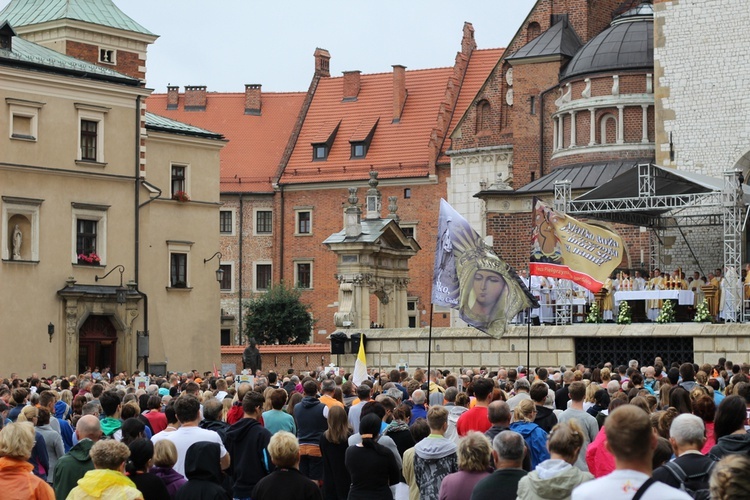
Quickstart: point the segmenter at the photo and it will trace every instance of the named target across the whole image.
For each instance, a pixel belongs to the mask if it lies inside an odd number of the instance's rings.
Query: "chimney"
[[[393,118],[392,123],[399,123],[401,118],[407,95],[407,92],[405,86],[405,73],[406,67],[402,65],[393,65]]]
[[[361,72],[358,70],[353,71],[347,71],[343,72],[343,101],[356,101],[360,88],[360,76]]]
[[[315,75],[322,77],[330,77],[329,63],[330,61],[330,54],[326,49],[316,48],[314,53],[315,61]]]
[[[474,36],[474,29],[472,24],[468,22],[465,22],[463,28],[463,33],[461,45],[462,47],[461,52],[466,55],[470,55],[473,50],[476,49],[476,44]]]
[[[206,96],[206,86],[185,86],[185,92],[184,107],[185,111],[204,111],[206,108],[207,97]]]
[[[261,115],[261,84],[245,84],[245,114],[252,115]]]
[[[179,86],[174,86],[168,85],[167,90],[167,110],[173,110],[178,109],[179,95]]]

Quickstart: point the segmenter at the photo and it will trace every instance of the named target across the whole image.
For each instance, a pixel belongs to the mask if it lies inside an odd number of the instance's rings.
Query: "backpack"
[[[709,500],[711,491],[707,488],[701,488],[702,485],[708,483],[712,471],[716,463],[714,460],[708,468],[708,469],[692,475],[688,476],[682,468],[673,461],[663,464],[667,469],[680,483],[680,489],[696,500]]]

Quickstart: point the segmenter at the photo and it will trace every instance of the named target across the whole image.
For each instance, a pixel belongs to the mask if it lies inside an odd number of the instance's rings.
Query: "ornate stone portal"
[[[335,276],[339,284],[339,311],[333,315],[336,327],[367,328],[374,323],[386,328],[408,328],[407,298],[408,274],[408,260],[421,249],[414,239],[406,236],[398,224],[396,197],[389,197],[389,216],[381,218],[381,195],[378,189],[377,172],[371,170],[366,202],[367,213],[363,221],[355,188],[349,188],[349,204],[345,209],[345,229],[328,237],[324,242],[337,256],[337,272]],[[377,297],[377,311],[371,311],[370,295]]]

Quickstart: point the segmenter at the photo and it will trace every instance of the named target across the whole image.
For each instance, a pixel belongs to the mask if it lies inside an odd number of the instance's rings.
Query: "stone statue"
[[[13,231],[13,236],[12,241],[13,251],[12,260],[21,260],[21,248],[23,236],[18,224],[16,224]]]
[[[248,344],[243,353],[243,369],[249,369],[252,375],[254,376],[258,370],[262,370],[262,357],[256,345],[256,341],[254,339],[250,339]]]

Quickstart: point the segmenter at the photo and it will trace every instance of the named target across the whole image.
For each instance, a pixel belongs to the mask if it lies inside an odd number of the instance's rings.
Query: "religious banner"
[[[532,248],[529,268],[531,275],[542,276],[570,280],[595,293],[601,289],[604,282],[619,265],[623,256],[623,241],[618,234],[607,229],[578,221],[569,216],[552,210],[537,199],[533,211]]]
[[[457,309],[461,319],[470,325],[498,339],[505,330],[507,323],[522,310],[531,307],[538,307],[536,301],[513,269],[497,256],[494,252],[470,226],[468,222],[445,201],[441,199],[433,278],[432,303]]]

